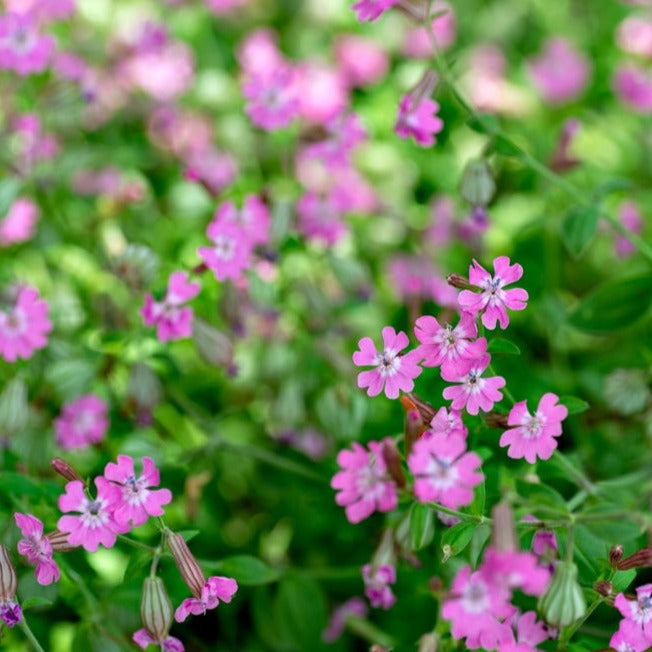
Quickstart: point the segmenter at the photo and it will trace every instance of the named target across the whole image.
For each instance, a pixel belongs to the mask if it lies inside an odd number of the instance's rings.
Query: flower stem
[[[491,524],[492,519],[483,515],[475,515],[462,512],[448,508],[436,503],[430,502],[429,506],[438,511],[448,515],[456,517],[463,521],[474,522],[480,524]]]
[[[37,652],[45,652],[43,648],[31,630],[24,617],[17,623],[27,639],[30,643],[33,649]]]
[[[117,539],[134,547],[145,550],[154,554],[158,549],[148,545],[126,536],[117,533]]]

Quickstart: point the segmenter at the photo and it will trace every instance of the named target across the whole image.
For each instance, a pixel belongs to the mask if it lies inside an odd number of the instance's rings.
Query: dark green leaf
[[[614,593],[619,593],[625,591],[636,577],[636,569],[630,569],[623,571],[617,571],[611,581],[614,589]]]
[[[493,144],[493,151],[503,156],[510,157],[521,157],[523,153],[521,149],[508,139],[501,135],[497,135],[494,139]]]
[[[28,598],[21,602],[21,607],[23,611],[27,610],[34,607],[49,606],[53,604],[53,601],[39,596],[33,596]]]
[[[435,530],[433,509],[428,506],[420,503],[414,503],[410,511],[410,532],[411,550],[417,551],[423,548],[432,542]]]
[[[521,352],[518,346],[508,340],[501,338],[492,338],[488,344],[487,351],[491,353],[500,353],[513,354],[517,355],[521,353]]]
[[[526,499],[533,510],[538,507],[544,507],[547,513],[553,512],[565,516],[568,512],[565,499],[554,489],[547,485],[536,483],[526,482],[522,480],[516,480],[516,488],[520,496]]]
[[[571,209],[562,222],[561,231],[563,242],[570,253],[575,257],[579,257],[584,251],[594,236],[599,218],[599,209],[595,206],[582,206]]]
[[[323,594],[319,586],[314,580],[296,575],[288,575],[282,580],[276,600],[275,607],[277,618],[282,628],[287,630],[288,637],[296,644],[293,649],[302,650],[320,650],[321,636],[326,619],[326,608]]]
[[[242,555],[238,555],[225,558],[214,564],[207,562],[202,562],[203,565],[208,566],[223,573],[223,574],[234,578],[239,584],[252,586],[270,583],[276,581],[279,577],[279,572],[266,564],[261,560],[252,556]]]
[[[470,543],[474,533],[478,526],[477,524],[468,522],[462,522],[453,526],[444,533],[441,540],[441,545],[443,553],[443,563],[451,557],[456,555],[463,551],[466,547]]]
[[[491,135],[499,129],[499,122],[495,115],[488,114],[478,114],[468,121],[468,125],[470,128],[477,132]]]
[[[585,411],[589,408],[589,403],[577,397],[571,396],[563,396],[559,398],[559,402],[565,406],[568,410],[569,415],[581,413]]]

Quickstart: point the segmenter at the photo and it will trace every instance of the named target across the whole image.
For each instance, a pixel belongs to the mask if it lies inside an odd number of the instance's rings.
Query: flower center
[[[234,257],[235,251],[235,241],[231,238],[227,237],[223,235],[219,235],[215,240],[215,252],[218,257],[225,261],[229,261]]]
[[[462,603],[465,610],[471,613],[480,613],[486,610],[489,605],[489,601],[487,593],[487,586],[482,582],[477,581],[470,583],[465,587],[462,598]]]
[[[376,360],[377,368],[382,377],[389,377],[394,375],[400,367],[400,357],[391,349],[384,349],[382,353],[376,356]]]
[[[26,331],[27,321],[25,315],[21,309],[15,307],[15,309],[7,313],[4,322],[4,332],[11,337],[17,337],[21,335]]]

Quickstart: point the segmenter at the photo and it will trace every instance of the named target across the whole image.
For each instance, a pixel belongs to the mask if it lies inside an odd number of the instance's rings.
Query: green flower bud
[[[162,641],[167,637],[169,629],[172,623],[173,613],[172,605],[166,591],[163,581],[158,577],[147,577],[144,583],[141,604],[141,618],[145,627],[154,640],[158,641]]]
[[[486,160],[480,159],[468,163],[463,173],[460,190],[461,196],[467,201],[474,206],[487,206],[495,193],[496,187],[491,170]]]
[[[17,577],[15,569],[6,547],[0,544],[0,602],[12,602],[15,598],[17,587]]]
[[[648,385],[648,374],[640,369],[617,369],[607,376],[604,387],[604,396],[609,407],[618,413],[625,415],[635,414],[644,410],[650,401],[651,395]]]
[[[545,594],[539,599],[538,608],[547,623],[559,627],[564,627],[573,623],[583,616],[586,611],[586,605],[582,591],[577,581],[577,568],[573,562],[558,562],[552,580]]]
[[[206,582],[205,576],[195,557],[194,557],[182,535],[170,532],[167,539],[168,546],[181,575],[194,597],[199,598],[201,597],[203,587]]]
[[[196,317],[193,323],[193,339],[199,353],[206,362],[218,367],[224,367],[228,373],[234,375],[237,371],[233,359],[233,345],[229,337],[206,322]]]

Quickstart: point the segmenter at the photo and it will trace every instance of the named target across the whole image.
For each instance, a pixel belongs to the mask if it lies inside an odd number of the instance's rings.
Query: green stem
[[[120,534],[118,534],[117,539],[132,546],[155,554],[158,549],[143,543]]]
[[[596,598],[587,609],[584,615],[574,623],[564,630],[559,640],[558,650],[565,650],[568,642],[591,615],[599,605],[603,602],[604,598],[601,596]]]
[[[18,624],[23,633],[30,643],[33,649],[37,652],[45,652],[43,648],[31,630],[24,617],[18,622]]]
[[[492,519],[483,515],[475,515],[462,512],[448,508],[436,503],[430,502],[429,506],[438,511],[458,518],[463,521],[474,522],[480,524],[491,524]]]

